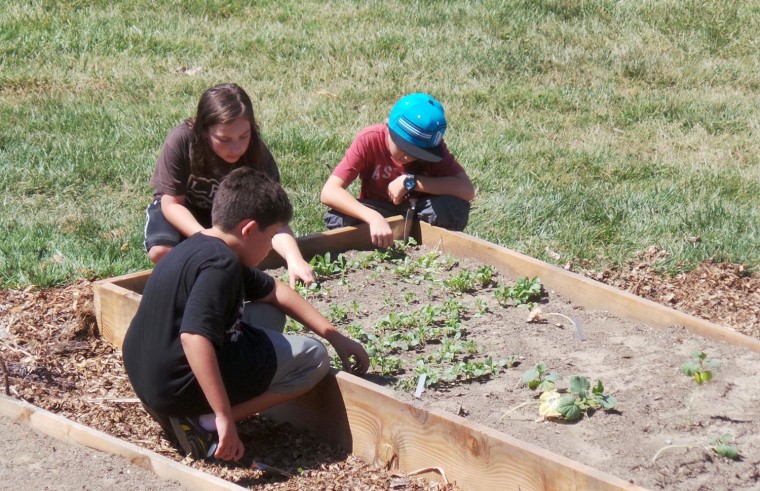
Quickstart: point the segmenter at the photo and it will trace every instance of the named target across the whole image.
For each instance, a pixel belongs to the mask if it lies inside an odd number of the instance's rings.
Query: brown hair
[[[210,171],[210,165],[211,159],[217,158],[210,146],[208,132],[210,127],[217,124],[227,124],[243,116],[250,122],[251,130],[251,137],[249,145],[245,153],[241,158],[239,163],[252,168],[259,168],[261,156],[261,142],[259,129],[254,114],[250,97],[241,87],[233,83],[225,83],[208,88],[202,95],[199,101],[195,117],[185,120],[193,131],[190,153],[192,173],[196,175],[208,175]]]

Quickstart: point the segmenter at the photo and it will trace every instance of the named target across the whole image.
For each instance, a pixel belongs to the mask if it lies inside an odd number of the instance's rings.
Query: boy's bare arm
[[[320,197],[322,203],[340,212],[358,219],[369,224],[372,242],[376,246],[384,248],[390,247],[393,243],[392,231],[385,218],[378,212],[370,208],[365,206],[360,202],[347,190],[348,184],[340,178],[335,176],[330,176],[323,187]]]
[[[354,373],[365,373],[369,367],[369,357],[362,345],[340,333],[322,314],[295,291],[283,283],[276,281],[275,289],[260,301],[270,303],[281,309],[284,313],[299,322],[330,343],[336,350],[342,361],[345,370]]]
[[[416,177],[417,183],[415,191],[422,193],[434,195],[443,195],[452,196],[467,201],[474,199],[475,193],[474,187],[468,176],[464,171],[454,176],[438,177],[423,176],[417,175]],[[407,193],[404,187],[403,183],[406,176],[402,175],[392,181],[389,185],[389,193],[394,204],[398,204],[403,201]]]
[[[237,460],[242,457],[244,450],[243,443],[238,436],[230,405],[219,368],[218,361],[212,343],[205,337],[197,334],[187,333],[181,333],[180,338],[186,356],[193,372],[204,394],[216,417],[216,423],[219,436],[219,444],[214,455],[215,457],[226,460]]]

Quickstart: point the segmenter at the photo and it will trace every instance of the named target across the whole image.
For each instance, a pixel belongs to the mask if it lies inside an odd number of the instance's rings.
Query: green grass
[[[446,140],[478,187],[468,233],[546,260],[545,247],[597,266],[619,263],[647,246],[657,245],[671,253],[663,268],[671,272],[687,270],[706,258],[741,263],[754,270],[760,263],[760,37],[760,1],[605,1],[599,0],[292,2],[256,1],[112,2],[85,0],[60,2],[8,0],[0,12],[0,235],[0,287],[65,284],[81,277],[102,278],[150,267],[142,249],[143,212],[152,192],[148,183],[162,140],[171,127],[192,114],[202,91],[211,84],[235,80],[251,94],[261,129],[280,166],[284,184],[297,208],[293,227],[300,235],[322,230],[319,190],[357,131],[365,125],[384,121],[394,101],[405,93],[424,89],[443,101],[450,123]]]

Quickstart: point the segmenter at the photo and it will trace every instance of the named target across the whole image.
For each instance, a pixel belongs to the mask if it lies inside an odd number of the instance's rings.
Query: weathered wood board
[[[271,417],[305,428],[369,461],[379,461],[407,473],[426,468],[438,468],[444,471],[448,479],[469,490],[578,490],[641,489],[615,477],[457,416],[403,402],[389,390],[343,372],[339,372],[325,378],[314,390],[295,401],[268,412]],[[417,242],[456,257],[469,257],[491,265],[508,277],[539,276],[544,286],[561,294],[583,307],[608,311],[619,316],[662,327],[680,325],[701,335],[760,352],[760,341],[732,330],[674,310],[535,259],[462,233],[451,232],[422,223],[414,225],[413,234]],[[140,295],[151,271],[146,271],[95,283],[95,310],[101,334],[118,348],[140,300]],[[298,238],[304,258],[319,254],[371,249],[368,227],[362,225]],[[273,252],[265,260],[261,267],[280,267],[283,260]],[[389,219],[396,238],[403,234],[403,218]],[[441,476],[431,473],[433,479]]]
[[[24,402],[0,395],[0,414],[32,428],[38,432],[70,444],[77,444],[122,457],[131,463],[146,468],[162,478],[179,482],[185,489],[202,491],[211,490],[242,490],[247,489],[233,483],[185,465],[163,456],[58,415]]]

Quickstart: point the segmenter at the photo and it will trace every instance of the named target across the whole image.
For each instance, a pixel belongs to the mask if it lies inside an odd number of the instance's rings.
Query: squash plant
[[[712,369],[717,369],[720,365],[719,360],[707,359],[707,354],[702,351],[693,351],[691,354],[692,361],[682,364],[680,370],[684,375],[692,377],[697,384],[700,385],[713,379]]]
[[[555,390],[546,391],[540,395],[541,404],[538,413],[545,418],[560,418],[568,420],[576,420],[585,414],[589,414],[598,409],[611,410],[616,407],[616,400],[613,396],[604,394],[604,387],[600,379],[592,388],[587,377],[577,376],[570,376],[569,381],[568,394],[564,395]]]
[[[556,381],[561,380],[562,376],[556,372],[549,372],[543,362],[539,362],[532,368],[526,371],[522,375],[522,382],[528,386],[532,390],[538,390],[539,392],[543,392],[553,390],[556,388]]]

